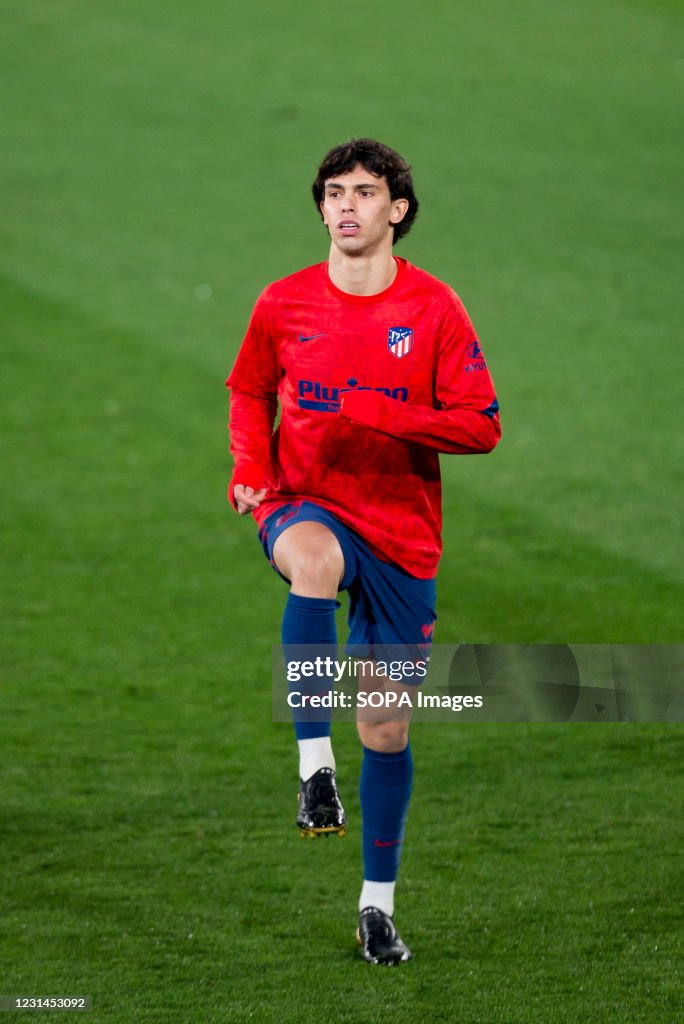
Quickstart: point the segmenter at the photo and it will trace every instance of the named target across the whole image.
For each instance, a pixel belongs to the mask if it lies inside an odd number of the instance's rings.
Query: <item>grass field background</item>
[[[257,293],[268,281],[326,257],[326,238],[308,192],[318,161],[330,145],[354,135],[378,136],[409,156],[422,208],[416,227],[396,251],[455,285],[478,328],[500,395],[504,439],[488,459],[444,459],[445,519],[438,641],[679,643],[684,589],[681,570],[680,284],[681,140],[676,130],[684,80],[681,9],[668,2],[481,2],[476,11],[433,0],[406,14],[386,0],[334,9],[277,4],[37,2],[1,3],[4,100],[0,131],[0,309],[2,316],[2,697],[0,724],[0,993],[93,993],[93,1021],[435,1021],[491,1024],[675,1022],[681,1008],[681,731],[679,726],[421,726],[414,729],[417,776],[396,917],[417,958],[401,972],[374,971],[357,959],[353,938],[359,869],[358,750],[351,728],[339,730],[338,766],[353,826],[345,841],[303,845],[292,826],[296,773],[290,728],[270,723],[270,646],[277,635],[284,588],[262,559],[252,525],[227,508],[226,379]]]

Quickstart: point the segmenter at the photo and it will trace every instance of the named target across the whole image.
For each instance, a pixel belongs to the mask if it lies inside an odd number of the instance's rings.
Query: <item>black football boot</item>
[[[347,830],[347,821],[337,790],[335,770],[324,766],[306,781],[300,781],[299,806],[296,821],[302,838],[317,838],[318,836],[336,833],[341,837],[345,835]]]
[[[411,959],[413,955],[399,935],[394,925],[393,918],[377,908],[373,907],[366,907],[360,912],[357,938],[362,947],[364,959],[369,963],[388,966],[394,966],[404,961]]]

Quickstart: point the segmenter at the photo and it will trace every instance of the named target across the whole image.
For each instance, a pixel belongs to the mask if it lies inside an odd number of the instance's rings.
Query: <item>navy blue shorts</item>
[[[309,501],[299,501],[282,506],[266,519],[259,532],[259,539],[272,566],[278,571],[273,561],[273,545],[282,532],[295,523],[309,521],[319,522],[328,527],[338,540],[344,556],[344,574],[339,590],[349,592],[349,634],[346,653],[373,658],[379,645],[415,648],[420,657],[429,652],[435,620],[436,579],[417,579],[397,565],[383,561],[373,554],[364,540],[327,510]]]

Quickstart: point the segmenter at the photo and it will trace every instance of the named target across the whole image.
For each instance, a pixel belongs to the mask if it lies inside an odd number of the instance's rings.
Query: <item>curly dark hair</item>
[[[324,189],[325,181],[336,175],[350,172],[359,164],[373,175],[386,177],[391,199],[407,199],[410,205],[403,219],[393,226],[393,245],[408,233],[418,213],[419,205],[413,186],[410,165],[395,151],[381,142],[367,138],[359,138],[336,146],[327,153],[320,166],[312,188],[313,197],[320,214],[320,204],[324,197]]]

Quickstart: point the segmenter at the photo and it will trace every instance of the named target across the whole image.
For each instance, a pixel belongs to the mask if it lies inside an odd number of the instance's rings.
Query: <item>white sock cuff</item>
[[[298,740],[299,756],[299,772],[301,780],[306,781],[321,768],[328,767],[335,770],[336,764],[332,748],[330,736],[324,736],[310,739]]]
[[[394,899],[395,881],[385,882],[372,881],[364,879],[359,901],[359,912],[368,907],[375,907],[391,917],[394,913]]]

